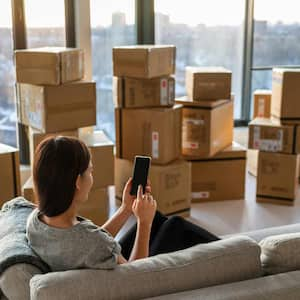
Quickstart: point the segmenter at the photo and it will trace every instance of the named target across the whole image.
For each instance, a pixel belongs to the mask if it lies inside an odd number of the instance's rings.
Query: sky
[[[209,25],[217,25],[221,24],[232,25],[237,25],[242,23],[244,12],[244,0],[155,0],[155,11],[170,15],[171,22],[180,23],[184,23],[193,26],[202,23]],[[28,27],[38,27],[42,26],[51,27],[60,27],[64,26],[64,0],[25,0],[26,23]],[[255,19],[262,20],[267,20],[273,23],[279,21],[283,21],[287,23],[300,22],[300,0],[255,0]],[[112,12],[120,11],[126,13],[126,21],[130,24],[134,23],[135,19],[135,11],[134,6],[135,0],[90,0],[91,10],[91,21],[92,27],[99,26],[110,26]],[[0,0],[0,26],[11,27],[11,0]]]

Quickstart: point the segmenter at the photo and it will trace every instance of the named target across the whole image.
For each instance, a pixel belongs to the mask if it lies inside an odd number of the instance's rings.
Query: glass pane
[[[243,28],[245,5],[245,1],[237,0],[229,0],[225,1],[217,0],[193,0],[179,1],[165,0],[163,1],[155,0],[155,36],[157,44],[174,44],[177,48],[176,75],[176,95],[181,96],[186,94],[185,87],[185,67],[189,65],[196,66],[222,66],[232,71],[232,90],[235,95],[235,118],[240,118],[241,112],[242,63],[243,45]]]
[[[64,1],[62,0],[40,1],[42,0],[25,0],[25,13],[27,28],[27,40],[28,48],[48,46],[65,46],[65,16]]]
[[[116,46],[136,44],[135,9],[135,0],[120,0],[116,1],[104,0],[92,0],[90,3],[91,12],[92,46],[93,79],[96,83],[97,87],[97,128],[105,131],[114,142],[115,138],[114,113],[114,106],[112,96],[112,47]]]
[[[272,90],[272,70],[266,70],[262,71],[252,71],[251,93],[251,112],[250,116],[252,116],[253,112],[253,92],[258,89],[263,89]]]
[[[265,0],[256,0],[255,3],[254,16],[255,20],[254,27],[254,43],[253,62],[254,66],[292,65],[300,65],[300,50],[299,39],[300,25],[299,0],[287,0],[283,1]]]
[[[13,62],[13,48],[12,31],[11,8],[11,1],[0,1],[0,35],[1,39],[0,46],[0,142],[14,146],[16,146],[16,121],[15,98],[14,94],[15,76],[15,72]]]

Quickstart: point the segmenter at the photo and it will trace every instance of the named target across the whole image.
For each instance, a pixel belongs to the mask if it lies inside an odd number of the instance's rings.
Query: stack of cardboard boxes
[[[122,191],[125,183],[132,174],[134,155],[144,155],[153,157],[149,176],[154,197],[157,201],[159,210],[165,214],[188,214],[190,209],[190,164],[180,159],[181,153],[181,105],[175,105],[174,94],[175,85],[174,79],[171,75],[175,73],[175,58],[176,50],[174,46],[143,46],[117,47],[113,49],[114,94],[116,129],[116,154],[115,175],[116,197],[119,201],[122,197]]]
[[[297,195],[299,170],[299,159],[298,154],[300,150],[300,129],[298,124],[300,124],[300,107],[299,103],[300,91],[300,70],[277,69],[273,69],[272,86],[271,118],[255,118],[249,125],[249,148],[258,150],[257,170],[252,172],[257,174],[257,202],[269,202],[279,204],[293,205],[295,199]]]
[[[182,155],[186,160],[191,161],[192,167],[192,201],[196,202],[220,200],[225,200],[244,199],[246,150],[238,144],[232,142],[233,138],[233,97],[231,94],[231,72],[223,68],[214,68],[186,67],[186,82],[187,96],[176,100],[176,103],[183,105],[182,114]]]
[[[60,48],[46,47],[33,49],[19,50],[15,53],[17,88],[17,107],[19,122],[27,126],[30,149],[31,165],[33,162],[34,152],[38,144],[48,136],[70,136],[82,138],[88,145],[92,154],[95,180],[89,196],[89,201],[85,203],[80,212],[84,216],[99,224],[103,223],[108,218],[108,203],[107,186],[113,184],[113,144],[102,134],[86,133],[81,135],[79,128],[87,126],[92,126],[96,124],[96,83],[84,80],[84,55],[82,50],[71,48]],[[33,184],[31,177],[23,186],[23,195],[29,200],[34,201]]]

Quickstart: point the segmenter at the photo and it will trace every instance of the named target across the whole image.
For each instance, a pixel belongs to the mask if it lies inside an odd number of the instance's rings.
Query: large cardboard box
[[[231,80],[232,72],[221,67],[186,67],[186,85],[187,95],[190,100],[196,100],[194,101],[203,100],[211,100],[230,99],[231,95]]]
[[[67,131],[60,132],[54,133],[50,133],[46,134],[39,131],[31,127],[29,127],[28,132],[29,143],[30,157],[31,165],[33,162],[34,158],[34,154],[36,149],[40,142],[47,138],[48,137],[53,136],[51,137],[62,136],[78,137],[78,129]]]
[[[189,101],[184,98],[176,100],[176,102],[184,105],[182,112],[182,155],[187,159],[199,159],[213,156],[218,152],[231,145],[233,138],[233,101],[229,100],[207,101],[195,102],[197,101]]]
[[[13,198],[21,195],[20,175],[20,171],[19,152],[18,150],[14,148],[4,144],[0,144],[0,167],[1,165],[0,172],[0,207],[5,202]]]
[[[256,177],[257,175],[258,159],[258,155],[259,151],[254,149],[248,149],[247,152],[247,169],[250,174]]]
[[[82,79],[84,75],[84,55],[83,50],[74,48],[56,47],[41,47],[43,48],[38,48],[19,50],[15,50],[16,78],[17,82],[41,85],[57,85],[68,82]]]
[[[173,77],[164,76],[166,77],[162,77],[150,79],[140,79],[124,77],[114,77],[113,91],[113,95],[115,106],[120,108],[125,107],[129,108],[144,107],[149,107],[170,106],[174,105],[175,101],[175,81]]]
[[[192,161],[192,202],[216,201],[225,200],[240,200],[244,199],[245,183],[246,153],[246,149],[237,143],[234,143],[212,158],[204,160]]]
[[[149,173],[149,178],[151,183],[152,193],[158,205],[158,210],[165,214],[177,213],[190,210],[191,182],[191,170],[189,162],[179,160],[165,166],[151,165]],[[115,192],[118,199],[122,198],[123,189],[129,177],[132,177],[133,167],[133,161],[124,159],[116,158],[115,169]]]
[[[292,205],[296,198],[298,186],[299,168],[299,159],[298,155],[267,152],[259,152],[258,163],[257,185],[257,189],[256,193],[258,202],[267,202]]]
[[[174,74],[175,72],[175,67],[176,47],[172,45],[138,45],[132,46],[113,47],[113,75],[120,77],[151,78]]]
[[[251,149],[255,149],[263,151],[275,152],[290,153],[294,153],[294,144],[295,126],[291,125],[282,125],[279,119],[256,118],[249,123],[249,134],[248,147]]]
[[[45,133],[50,133],[75,129],[87,126],[92,126],[96,124],[96,88],[94,82],[81,81],[57,86],[42,86],[26,84],[18,84],[17,95],[18,118],[21,123],[37,129]]]
[[[89,193],[88,200],[81,205],[79,211],[79,215],[80,215],[91,220],[96,224],[101,225],[105,223],[109,216],[109,199],[108,192],[107,188],[102,188],[98,189],[92,189]],[[22,194],[25,199],[34,203],[38,203],[34,191],[33,180],[31,176],[24,185],[22,189]]]
[[[13,198],[21,195],[20,172],[19,150],[4,144],[0,144],[0,167],[1,165],[0,172],[0,207],[5,202]]]
[[[274,68],[272,75],[272,90],[271,113],[272,115],[282,120],[282,122],[289,123],[300,123],[300,100],[299,102],[300,94],[300,69],[279,69]]]
[[[117,157],[132,160],[135,155],[144,155],[152,157],[152,163],[157,164],[166,164],[179,158],[181,154],[181,105],[175,105],[174,107],[168,108],[130,109],[115,109],[116,129],[116,139]]]
[[[108,189],[106,188],[102,188],[98,189],[92,189],[89,194],[88,200],[82,204],[79,210],[79,215],[91,220],[94,223],[100,226],[102,225],[108,220],[109,216],[109,198]]]
[[[253,119],[257,117],[266,118],[270,118],[271,114],[271,103],[272,91],[270,90],[255,90],[253,94],[253,101],[254,105],[253,112]]]
[[[93,189],[97,189],[107,187],[110,185],[114,185],[114,145],[112,141],[105,135],[103,131],[100,131],[89,134],[87,133],[80,133],[79,138],[85,142],[89,148],[91,153],[92,158],[93,170],[93,176],[94,180]]]

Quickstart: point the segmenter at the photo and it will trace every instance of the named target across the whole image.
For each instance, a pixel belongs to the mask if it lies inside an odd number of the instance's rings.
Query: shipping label
[[[272,139],[262,138],[261,137],[261,131],[260,127],[256,126],[254,126],[253,143],[253,148],[258,150],[272,152],[278,152],[282,151],[283,147],[283,129],[278,129],[277,132],[276,137]]]
[[[153,131],[152,134],[152,156],[154,159],[158,159],[159,157],[159,133],[157,131]]]
[[[210,196],[210,192],[208,191],[202,191],[198,192],[193,192],[191,193],[192,199],[208,199]]]
[[[265,99],[263,98],[259,98],[258,101],[258,117],[264,117],[265,113]]]
[[[161,84],[160,93],[160,101],[161,105],[167,105],[168,103],[168,80],[166,78],[162,78],[164,79],[161,79],[160,86]]]

